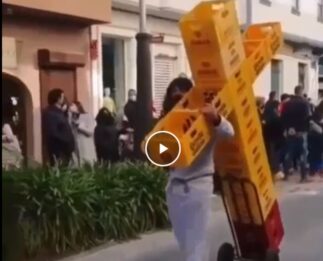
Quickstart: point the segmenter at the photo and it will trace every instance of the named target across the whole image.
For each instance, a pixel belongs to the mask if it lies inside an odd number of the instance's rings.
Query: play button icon
[[[165,131],[159,131],[152,134],[147,140],[145,144],[145,152],[147,157],[151,163],[160,167],[166,167],[170,166],[175,163],[178,159],[180,155],[181,151],[181,146],[179,141],[177,137],[173,133]]]
[[[160,144],[159,147],[159,154],[161,154],[168,150],[168,148],[162,144]]]

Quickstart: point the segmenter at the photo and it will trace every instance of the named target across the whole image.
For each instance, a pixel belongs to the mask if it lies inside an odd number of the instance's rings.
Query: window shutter
[[[154,61],[154,107],[158,116],[160,115],[162,109],[162,105],[166,92],[166,90],[170,82],[174,77],[174,73],[175,61],[173,58],[169,57],[163,57],[155,56]]]

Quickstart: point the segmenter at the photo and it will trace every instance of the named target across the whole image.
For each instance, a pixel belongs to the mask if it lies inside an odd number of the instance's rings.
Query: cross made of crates
[[[256,208],[252,209],[252,216],[260,225],[262,217],[266,219],[273,207],[278,202],[276,197],[262,135],[262,131],[252,87],[253,83],[281,46],[283,41],[280,22],[266,23],[250,25],[245,32],[241,33],[234,0],[220,1],[202,2],[180,19],[180,27],[195,85],[182,99],[155,127],[150,134],[159,131],[168,131],[177,136],[181,143],[182,151],[178,160],[174,163],[172,167],[181,168],[188,167],[200,154],[210,140],[213,131],[199,110],[208,103],[213,104],[223,116],[227,118],[233,125],[235,130],[235,138],[219,141],[215,147],[215,157],[216,167],[222,177],[231,176],[250,180],[256,186],[259,197],[254,196],[250,188],[250,200],[260,200],[261,211]],[[238,204],[238,210],[231,208],[231,214],[233,219],[240,217],[244,222],[249,222],[251,218],[247,211],[247,207],[242,200]],[[242,193],[242,189],[237,186],[236,193]],[[229,191],[227,195],[230,201]]]

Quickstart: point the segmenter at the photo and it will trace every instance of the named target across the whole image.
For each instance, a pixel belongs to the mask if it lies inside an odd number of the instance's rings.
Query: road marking
[[[289,192],[289,193],[298,195],[311,196],[319,195],[320,193],[321,192],[317,190],[307,189],[303,189],[297,188],[299,189],[294,189],[290,191]]]

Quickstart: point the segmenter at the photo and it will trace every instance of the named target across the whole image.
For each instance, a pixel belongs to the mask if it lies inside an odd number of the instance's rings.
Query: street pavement
[[[281,247],[281,261],[323,261],[323,183],[312,183],[301,185],[294,183],[287,183],[280,182],[277,186],[279,197],[281,211],[285,229],[285,237]],[[164,231],[142,236],[141,240],[136,240],[126,243],[110,246],[103,246],[86,253],[81,254],[70,258],[64,259],[64,261],[165,261],[181,261],[182,259],[171,231]],[[232,242],[232,240],[226,216],[222,208],[221,200],[217,197],[214,201],[213,218],[210,228],[209,240],[211,247],[211,261],[216,260],[217,250],[220,245],[224,242]]]

